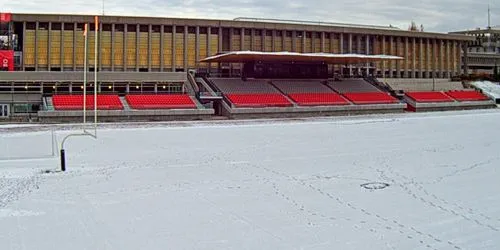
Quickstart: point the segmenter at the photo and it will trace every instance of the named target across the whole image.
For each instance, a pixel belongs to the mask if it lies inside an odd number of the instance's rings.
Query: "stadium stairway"
[[[122,102],[123,108],[123,109],[127,111],[131,110],[130,105],[129,107],[127,100],[126,102],[125,96],[121,96],[119,97],[121,102]]]
[[[297,107],[298,105],[295,101],[291,99],[288,95],[279,88],[271,81],[269,84],[275,89],[289,101],[294,107]]]
[[[45,110],[49,111],[53,111],[55,110],[53,104],[52,99],[53,98],[48,96],[46,97],[42,97],[44,98],[44,102],[43,100]]]

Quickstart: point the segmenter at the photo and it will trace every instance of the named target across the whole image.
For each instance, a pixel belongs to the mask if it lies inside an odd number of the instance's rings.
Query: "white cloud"
[[[337,22],[388,26],[389,24],[406,29],[412,20],[419,24],[423,24],[427,31],[445,32],[486,26],[486,17],[487,3],[478,2],[470,0],[423,0],[417,1],[395,0],[374,0],[370,1],[360,0],[245,0],[173,0],[169,1],[159,0],[128,1],[124,0],[105,0],[105,14],[110,15],[123,15],[169,17],[232,19],[236,17],[255,17]],[[1,11],[19,13],[57,13],[80,14],[100,14],[102,10],[102,0],[73,0],[69,1],[47,0],[21,0],[17,1],[9,0],[0,0]],[[498,3],[492,3],[492,19],[494,24],[498,17],[497,13],[500,8],[499,0],[494,0]]]

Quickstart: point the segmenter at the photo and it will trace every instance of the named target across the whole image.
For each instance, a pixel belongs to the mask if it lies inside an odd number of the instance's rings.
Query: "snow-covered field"
[[[54,250],[59,249],[296,249],[500,249],[500,110],[478,111],[393,115],[373,117],[305,119],[284,121],[210,122],[150,125],[105,126],[98,131],[98,140],[84,137],[70,139],[66,145],[68,169],[65,173],[43,171],[58,169],[58,159],[0,160],[0,249]],[[45,126],[14,129],[8,125],[0,134],[0,158],[38,157],[43,158],[51,155],[49,128]],[[73,128],[56,127],[58,142]]]

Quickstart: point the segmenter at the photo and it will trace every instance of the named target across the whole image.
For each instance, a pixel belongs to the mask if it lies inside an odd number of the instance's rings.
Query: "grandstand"
[[[297,115],[340,114],[400,111],[407,105],[389,95],[387,91],[360,77],[380,76],[391,81],[395,79],[447,79],[461,73],[460,49],[474,38],[463,35],[405,31],[388,27],[353,25],[335,23],[293,22],[289,20],[264,20],[260,19],[210,20],[111,16],[63,15],[4,13],[0,22],[0,29],[8,39],[0,51],[0,55],[7,64],[0,73],[0,119],[10,121],[25,121],[29,118],[44,122],[61,121],[77,121],[82,114],[79,108],[93,108],[94,103],[83,103],[84,78],[87,93],[92,94],[95,86],[99,95],[97,106],[102,121],[121,120],[205,119],[214,116],[244,113],[257,117],[261,114]],[[333,75],[340,76],[341,81],[334,81]],[[87,36],[82,36],[88,24]],[[98,72],[97,82],[92,72]],[[84,68],[90,72],[84,77]],[[411,91],[421,91],[420,86]],[[451,87],[441,90],[457,90]]]

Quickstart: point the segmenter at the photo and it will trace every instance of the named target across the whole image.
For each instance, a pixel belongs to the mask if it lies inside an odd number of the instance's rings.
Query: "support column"
[[[47,71],[51,71],[51,60],[52,48],[51,50],[52,35],[51,30],[52,32],[52,22],[49,22],[48,25],[48,35],[47,52]]]
[[[334,43],[335,33],[329,33],[330,35],[330,47],[328,49],[329,52],[332,53],[339,53],[338,51],[336,52],[334,50]]]
[[[389,78],[394,78],[394,74],[395,66],[396,62],[395,61],[391,61],[390,63],[389,72]],[[393,36],[389,36],[390,44],[390,54],[393,55],[395,54],[394,43],[394,38]]]
[[[382,36],[381,39],[382,53],[380,54],[386,54],[386,41],[385,36]],[[382,77],[385,78],[386,78],[386,69],[385,64],[386,66],[386,62],[387,61],[383,60],[381,65]]]
[[[361,54],[362,47],[361,45],[362,37],[361,35],[357,35],[356,41],[357,45],[357,49],[356,53],[359,54]],[[362,67],[360,67],[360,64],[357,64],[356,67],[358,76],[359,75],[361,75]]]
[[[128,69],[128,61],[127,57],[128,53],[127,48],[128,28],[128,25],[126,24],[124,24],[123,41],[123,71],[127,71]]]
[[[409,77],[408,73],[409,67],[409,44],[408,37],[405,37],[404,46],[404,58],[405,56],[404,63],[404,77],[407,78]]]
[[[349,33],[348,38],[348,53],[352,53],[352,33]],[[349,76],[352,76],[352,64],[350,64],[349,67]]]
[[[400,56],[401,46],[401,39],[400,37],[396,37],[396,55]],[[397,61],[396,64],[396,69],[397,75],[396,73],[396,78],[401,78],[401,62]]]
[[[195,28],[195,64],[196,68],[199,68],[200,52],[200,28],[201,27],[197,26]]]
[[[428,78],[432,78],[431,75],[432,74],[431,59],[433,57],[431,47],[431,42],[429,38],[427,38],[426,43],[426,77]]]
[[[25,51],[26,45],[26,23],[24,20],[23,25],[23,32],[22,30],[23,38],[23,45],[22,62],[22,71],[25,71],[25,67],[26,53],[26,49]]]
[[[433,41],[433,51],[434,59],[433,76],[435,78],[439,78],[438,71],[439,73],[439,40],[435,39]]]
[[[366,55],[369,55],[370,53],[369,49],[370,47],[370,36],[368,35],[366,35],[366,39],[365,46]],[[369,71],[370,67],[370,63],[366,63],[366,76],[367,76],[371,75],[369,74],[370,70]]]
[[[98,34],[98,51],[97,49],[98,55],[98,60],[99,58],[98,65],[99,63],[98,67],[99,71],[102,71],[102,52],[101,54],[102,49],[102,45],[103,41],[102,37],[103,31],[103,25],[101,21],[98,26],[99,26],[99,30],[95,32]]]
[[[152,36],[152,26],[150,23],[148,26],[148,72],[151,72],[152,70]]]
[[[188,71],[188,41],[188,26],[186,25],[185,24],[184,28],[183,51],[183,56],[184,60],[183,67],[184,68],[183,71],[186,72]]]
[[[64,71],[64,35],[64,22],[61,23],[60,36],[60,70],[61,72]]]
[[[292,43],[292,51],[296,51],[296,38],[295,40],[296,36],[296,32],[294,29],[292,32],[292,41],[291,39]]]
[[[111,25],[111,58],[111,71],[115,71],[115,52],[114,38],[115,36],[115,25],[113,22]]]
[[[171,71],[174,72],[176,71],[176,30],[177,26],[174,24],[172,28],[172,43],[171,45],[172,49],[172,53],[171,57],[172,61]]]
[[[463,61],[464,63],[463,72],[466,76],[467,75],[469,74],[468,69],[468,63],[469,59],[468,56],[468,52],[467,43],[465,42],[464,41],[462,46],[463,54]]]
[[[417,38],[413,37],[412,42],[412,63],[411,78],[415,78],[416,76],[416,39]]]
[[[222,27],[219,27],[218,29],[219,33],[218,38],[218,51],[219,53],[222,52],[223,35],[223,31]],[[221,74],[221,63],[218,63],[218,73]]]
[[[446,42],[446,61],[447,59],[446,67],[447,77],[450,78],[451,78],[452,73],[451,68],[451,58],[450,53],[451,51],[450,46],[450,42],[448,39]]]
[[[274,28],[272,31],[272,40],[271,38],[272,42],[272,51],[275,52],[276,52],[276,45],[275,47],[276,39],[276,31]]]
[[[159,71],[162,72],[164,71],[164,65],[165,67],[164,60],[164,24],[160,25],[160,67]]]
[[[73,71],[76,71],[76,43],[77,35],[76,37],[77,29],[77,24],[75,21],[73,24],[73,40],[72,53],[72,57]]]
[[[241,50],[245,50],[244,42],[245,40],[244,41],[245,35],[245,30],[246,29],[242,28],[240,30],[240,48]]]
[[[35,42],[34,46],[35,46],[34,50],[35,58],[35,71],[38,71],[38,56],[39,58],[38,51],[38,33],[39,27],[39,23],[38,20],[35,24]]]
[[[325,51],[325,32],[321,32],[321,43],[320,41],[321,46],[320,50],[323,54]]]
[[[211,56],[211,27],[207,27],[207,56]],[[208,63],[207,73],[209,73],[210,75],[211,69],[211,63]]]
[[[286,44],[286,40],[285,42],[286,38],[286,34],[287,30],[282,30],[282,51],[286,51],[286,46],[285,46]]]
[[[304,53],[306,49],[306,31],[302,31],[302,43],[301,41],[302,45],[301,45],[302,47],[302,53]],[[311,35],[311,39],[312,41],[312,37]]]
[[[136,54],[135,67],[135,71],[138,72],[139,70],[139,59],[140,53],[139,55],[140,38],[140,26],[138,23],[136,26],[136,37],[135,50]]]
[[[266,49],[266,37],[267,37],[266,33],[266,29],[262,29],[261,32],[261,51],[264,51],[265,53]]]
[[[255,49],[255,29],[251,29],[251,37],[250,50],[254,51]]]
[[[234,29],[232,26],[230,29],[229,27],[229,49],[230,51],[234,51],[233,44],[233,43]],[[233,63],[229,63],[229,77],[232,77],[233,67]]]
[[[420,68],[420,78],[424,78],[424,45],[424,39],[422,38],[421,37],[419,42],[420,52],[419,64]]]

